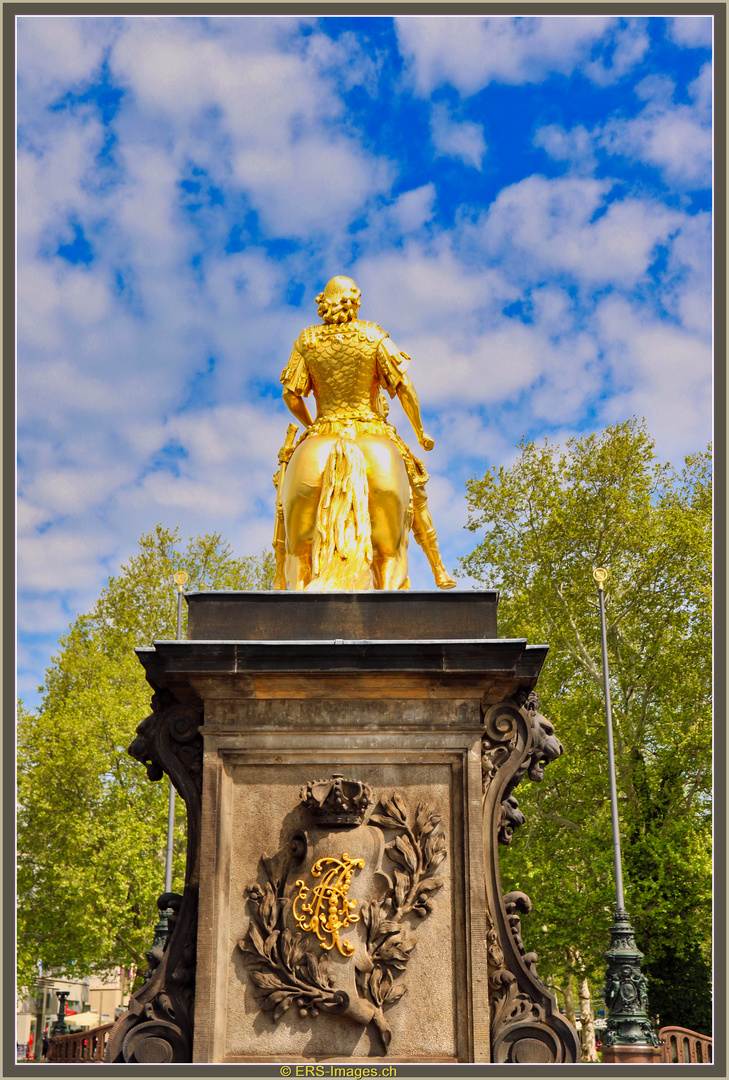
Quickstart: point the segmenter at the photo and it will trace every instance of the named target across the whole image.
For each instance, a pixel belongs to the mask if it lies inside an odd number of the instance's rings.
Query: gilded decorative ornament
[[[353,914],[358,902],[347,898],[354,869],[364,868],[364,860],[351,858],[344,852],[340,860],[330,857],[320,858],[311,869],[311,875],[318,878],[323,874],[322,882],[314,888],[311,901],[305,902],[309,890],[302,878],[298,879],[295,886],[300,889],[293,902],[292,909],[297,923],[302,930],[315,933],[322,948],[328,951],[335,947],[342,956],[348,957],[354,954],[354,947],[349,942],[340,940],[338,931],[359,920],[359,915]],[[301,911],[297,912],[297,905],[300,901]],[[330,935],[331,940],[327,941],[325,935]]]

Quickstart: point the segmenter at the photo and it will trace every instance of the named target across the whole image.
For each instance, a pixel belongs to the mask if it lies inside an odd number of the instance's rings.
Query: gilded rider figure
[[[278,565],[274,588],[407,588],[407,544],[409,527],[428,558],[438,588],[449,589],[457,585],[443,565],[425,491],[428,473],[387,419],[388,407],[383,391],[399,399],[423,449],[431,450],[435,442],[423,429],[417,395],[406,371],[410,357],[398,349],[379,325],[356,318],[362,294],[353,279],[341,276],[331,279],[316,299],[322,323],[301,331],[281,378],[284,402],[305,430],[294,445],[295,425],[290,425],[285,445],[279,454],[280,469],[273,480],[278,492],[274,548]],[[313,392],[317,408],[313,421],[304,399]]]

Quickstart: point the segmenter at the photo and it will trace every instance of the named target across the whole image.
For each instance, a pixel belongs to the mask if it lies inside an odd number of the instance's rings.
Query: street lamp
[[[604,996],[608,1011],[606,1031],[603,1040],[603,1063],[654,1062],[660,1060],[657,1049],[659,1042],[648,1017],[647,981],[640,968],[644,955],[637,948],[633,931],[624,903],[621,850],[608,663],[604,594],[604,585],[608,572],[602,567],[593,569],[593,577],[597,584],[601,625],[602,657],[606,720],[616,902],[610,940],[610,946],[605,955],[607,966]]]
[[[66,1010],[66,1001],[71,991],[56,991],[58,1002],[58,1015],[52,1026],[51,1033],[54,1036],[68,1034],[68,1027],[65,1020]]]

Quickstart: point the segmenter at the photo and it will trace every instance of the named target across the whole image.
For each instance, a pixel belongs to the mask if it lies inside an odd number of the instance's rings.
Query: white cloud
[[[326,138],[313,136],[286,148],[286,165],[282,168],[282,149],[267,144],[236,153],[233,164],[235,178],[251,193],[267,226],[282,236],[305,238],[311,234],[342,227],[370,197],[388,191],[394,178],[394,172],[386,162],[375,160],[359,150],[352,140],[333,137]]]
[[[689,85],[689,94],[695,105],[697,112],[697,118],[703,123],[708,125],[711,121],[711,112],[713,89],[713,72],[711,62],[706,62],[702,67],[698,76]]]
[[[498,16],[483,18],[468,16],[403,16],[395,19],[399,45],[417,93],[425,97],[440,85],[449,84],[465,95],[472,95],[492,82],[514,84],[539,83],[553,73],[568,74],[579,68],[592,80],[602,84],[617,80],[641,59],[649,44],[643,21],[630,19],[623,21],[597,16]],[[601,48],[601,54],[591,61],[592,53]]]
[[[437,155],[451,157],[461,160],[467,165],[480,169],[487,149],[482,126],[474,122],[456,119],[445,103],[433,105],[431,116],[431,137]]]
[[[433,217],[436,198],[436,188],[432,182],[402,193],[392,204],[377,209],[370,215],[369,226],[373,228],[384,227],[385,231],[399,238],[416,232],[430,221]]]
[[[133,101],[122,124],[125,135],[132,139],[142,117],[146,136],[188,147],[190,156],[224,183],[242,187],[263,217],[266,226],[280,235],[306,238],[310,233],[343,226],[368,199],[389,189],[393,176],[389,163],[365,152],[340,124],[343,108],[334,77],[322,60],[323,43],[310,45],[304,53],[286,49],[285,34],[261,33],[256,52],[248,42],[242,57],[239,37],[209,36],[202,40],[184,20],[142,20],[116,42],[112,55],[113,72],[126,83]],[[179,170],[181,154],[174,165]]]
[[[68,432],[68,418],[79,411],[90,415],[107,416],[120,412],[119,403],[112,386],[99,375],[86,375],[80,371],[75,357],[71,355],[67,358],[43,360],[21,363],[18,374],[20,427],[27,420],[40,416],[51,429]]]
[[[450,399],[495,402],[516,395],[536,379],[544,362],[543,343],[540,335],[520,322],[504,320],[501,326],[480,336],[471,352],[459,353],[448,341],[421,341],[419,352],[429,377],[426,382],[427,398],[433,403]]]
[[[705,212],[685,218],[672,244],[667,262],[664,292],[664,305],[678,319],[685,330],[701,335],[706,341],[711,337],[712,317],[711,213]]]
[[[713,19],[709,16],[678,16],[667,19],[667,27],[666,36],[680,46],[692,48],[709,48],[712,44],[712,29]]]
[[[267,473],[275,462],[281,439],[276,427],[277,418],[270,409],[256,405],[223,405],[196,412],[189,411],[176,417],[166,425],[167,436],[186,448],[192,461],[200,470],[202,480],[209,469],[218,466],[231,466],[231,475],[245,462],[247,471],[262,464]]]
[[[573,275],[583,283],[595,284],[613,282],[624,289],[634,285],[647,273],[657,244],[666,242],[682,217],[658,201],[633,198],[607,202],[612,182],[572,176],[550,179],[535,175],[501,190],[487,212],[473,228],[473,233],[490,257],[502,260],[522,277],[530,278],[545,270]]]
[[[47,521],[47,513],[44,508],[31,503],[25,498],[21,496],[17,499],[16,506],[16,528],[18,537],[22,537],[27,534],[33,535],[35,531]]]
[[[528,430],[536,421],[574,431],[588,408],[600,414],[600,400],[618,383],[623,411],[649,415],[660,439],[687,446],[711,415],[705,390],[698,390],[689,409],[692,419],[672,432],[656,419],[665,405],[666,416],[677,414],[692,374],[683,363],[690,349],[695,349],[699,371],[711,371],[707,345],[710,326],[706,297],[710,295],[710,266],[707,260],[709,221],[669,209],[656,200],[630,197],[611,201],[613,182],[576,177],[553,180],[533,176],[502,191],[486,214],[472,222],[465,216],[448,244],[443,237],[429,246],[409,242],[401,251],[365,258],[355,269],[369,317],[376,318],[413,357],[409,370],[423,405],[426,428],[433,415],[440,430],[439,450],[449,462],[462,462],[468,446],[479,447],[485,457],[503,450],[484,430],[478,407],[501,408],[510,432],[522,423]],[[594,286],[627,292],[639,285],[655,296],[654,303],[643,301],[640,325],[633,319],[639,358],[655,343],[677,359],[673,378],[662,384],[626,358],[604,323],[608,307],[598,306],[599,320],[589,296]],[[648,274],[659,246],[666,250],[665,265],[655,282]],[[409,428],[395,404],[390,418],[410,438]],[[577,296],[562,285],[566,273],[582,286]],[[677,320],[666,324],[663,307]],[[470,403],[470,418],[462,417],[465,402]],[[518,419],[522,407],[529,413],[524,422]]]
[[[231,498],[231,494],[210,483],[208,478],[192,479],[154,473],[145,479],[135,492],[135,496],[130,502],[138,507],[154,505],[162,517],[176,519],[180,516],[180,512],[192,511],[198,516],[221,520],[238,518],[241,508],[241,501]]]
[[[437,419],[438,433],[435,452],[446,460],[463,459],[485,461],[504,461],[512,449],[512,440],[506,436],[500,425],[489,424],[480,411],[473,406],[450,403],[448,410],[442,410]]]
[[[553,160],[569,162],[581,172],[589,173],[593,171],[597,163],[594,151],[594,137],[583,125],[578,125],[568,130],[556,124],[541,126],[535,133],[534,144],[544,149]]]
[[[615,422],[633,414],[646,418],[648,429],[656,440],[662,455],[677,461],[686,451],[686,447],[704,447],[709,440],[711,428],[711,347],[709,341],[648,316],[620,297],[608,297],[599,305],[597,316],[605,359],[612,367],[615,384],[622,390],[606,400],[603,407],[603,416],[607,422]]]
[[[36,634],[46,632],[48,627],[62,627],[68,624],[69,618],[60,596],[49,593],[40,598],[32,599],[27,599],[19,606],[18,617],[21,630],[29,634]],[[23,666],[23,656],[19,654],[19,666]],[[58,581],[59,586],[63,584],[62,580]]]
[[[82,85],[101,68],[106,49],[119,29],[115,19],[89,18],[45,15],[44,16],[21,15],[17,19],[17,58],[19,78],[19,118],[34,130],[34,122],[38,117],[38,107],[49,104],[61,95]]]
[[[583,66],[583,72],[598,85],[607,85],[617,82],[637,65],[648,51],[650,43],[647,31],[647,23],[645,19],[626,19],[622,25],[613,24],[605,39],[603,54]]]
[[[353,271],[363,293],[362,316],[380,322],[407,352],[411,351],[402,336],[426,333],[436,335],[448,334],[452,340],[467,341],[483,312],[490,314],[498,310],[509,300],[518,298],[519,291],[498,269],[470,266],[458,256],[448,235],[443,234],[429,246],[410,240],[400,249],[391,249],[380,255],[368,255],[359,260]]]
[[[46,517],[77,515],[108,498],[109,492],[129,480],[130,470],[128,464],[118,463],[111,465],[105,464],[103,468],[86,468],[77,463],[72,467],[46,469],[29,484],[26,494],[31,502],[42,507]]]
[[[80,532],[76,525],[49,530],[37,536],[26,536],[18,549],[18,575],[24,589],[42,592],[63,590],[87,593],[93,590],[100,578],[99,561],[110,549],[114,550],[114,537],[108,529],[87,523],[86,529]]]
[[[337,36],[336,41],[323,32],[313,33],[305,39],[304,52],[322,74],[333,75],[345,91],[357,87],[363,88],[372,98],[376,97],[379,87],[379,79],[384,57],[376,51],[372,52],[365,51],[360,36],[350,31],[346,31]]]
[[[677,104],[674,100],[676,86],[666,74],[653,74],[640,81],[634,88],[637,98],[647,103],[636,116],[628,117],[617,115],[590,130],[579,124],[569,130],[555,124],[547,125],[536,130],[534,145],[541,146],[554,160],[570,162],[579,172],[592,172],[597,162],[595,151],[600,149],[611,155],[620,155],[658,168],[670,184],[686,187],[707,187],[711,184],[712,148],[711,113],[712,91],[712,71],[710,63],[706,63],[698,76],[688,87],[691,104]]]
[[[673,85],[664,78],[645,79],[635,90],[647,103],[642,112],[632,119],[615,118],[607,123],[597,135],[597,144],[611,154],[618,154],[642,161],[659,168],[670,181],[684,185],[706,187],[711,183],[712,141],[710,108],[711,94],[711,65],[706,63],[699,77],[690,87],[694,101],[693,105],[674,104],[672,100]]]

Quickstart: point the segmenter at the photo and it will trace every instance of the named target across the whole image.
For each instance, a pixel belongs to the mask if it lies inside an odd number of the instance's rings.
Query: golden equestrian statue
[[[387,420],[388,406],[383,391],[398,397],[423,449],[432,450],[434,440],[424,432],[416,392],[406,373],[410,357],[399,350],[378,324],[357,319],[361,293],[354,280],[340,275],[330,280],[316,299],[321,323],[301,331],[281,378],[284,402],[305,430],[296,441],[297,426],[290,423],[274,482],[277,491],[274,548],[276,559],[275,589],[308,590],[409,589],[407,551],[410,528],[426,555],[439,588],[450,589],[457,585],[443,564],[426,498],[427,471]],[[313,393],[318,410],[313,421],[304,398]]]

